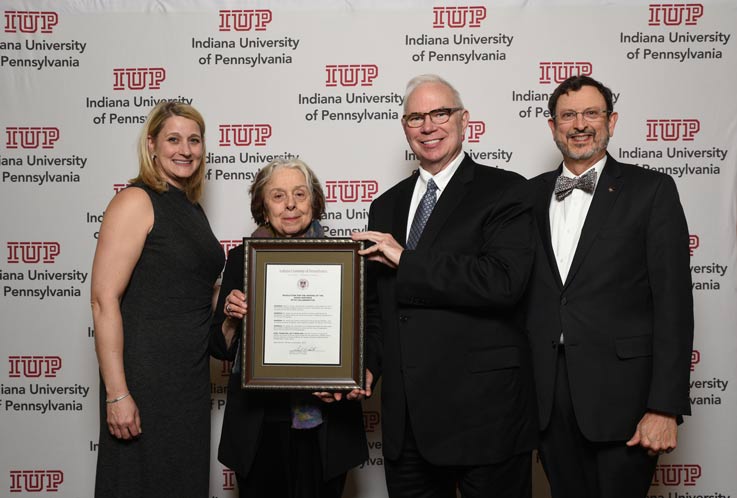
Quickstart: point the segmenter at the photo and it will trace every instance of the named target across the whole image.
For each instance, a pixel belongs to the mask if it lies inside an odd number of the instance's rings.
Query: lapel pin
[[[613,192],[617,189],[613,186],[609,186],[608,189],[609,192]]]

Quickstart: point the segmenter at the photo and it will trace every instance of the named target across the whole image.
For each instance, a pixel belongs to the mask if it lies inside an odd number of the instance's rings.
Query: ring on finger
[[[230,304],[226,304],[226,305],[225,309],[227,313],[231,313],[229,312],[231,311]]]

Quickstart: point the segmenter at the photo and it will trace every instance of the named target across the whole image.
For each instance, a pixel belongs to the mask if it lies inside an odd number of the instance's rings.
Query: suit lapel
[[[406,247],[408,217],[412,196],[416,182],[420,176],[416,169],[411,176],[405,180],[397,196],[395,216],[393,214],[392,233],[394,239]]]
[[[417,245],[418,249],[431,246],[433,242],[441,232],[444,225],[463,198],[474,175],[474,162],[467,156],[466,156],[450,180],[434,208],[424,228]]]
[[[559,288],[563,288],[563,283],[560,277],[560,273],[552,246],[550,220],[550,204],[555,184],[556,178],[561,174],[562,168],[562,164],[558,169],[545,174],[541,177],[543,184],[543,192],[536,197],[535,213],[543,247],[545,251],[552,274]]]
[[[586,217],[571,265],[565,285],[567,287],[574,278],[604,223],[610,214],[612,207],[620,192],[623,182],[620,165],[609,155],[597,185],[595,194]]]

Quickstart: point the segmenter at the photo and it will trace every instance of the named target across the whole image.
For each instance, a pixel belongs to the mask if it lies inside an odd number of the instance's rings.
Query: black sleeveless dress
[[[148,193],[154,209],[154,224],[121,302],[124,336],[124,366],[128,387],[139,409],[143,434],[134,441],[119,441],[108,433],[106,422],[105,389],[101,381],[100,398],[100,432],[95,493],[96,498],[129,497],[133,498],[152,497],[203,498],[209,496],[210,416],[210,389],[208,343],[213,286],[224,264],[224,254],[200,206],[189,202],[183,192],[171,186],[168,191],[159,194],[142,184],[135,184]]]

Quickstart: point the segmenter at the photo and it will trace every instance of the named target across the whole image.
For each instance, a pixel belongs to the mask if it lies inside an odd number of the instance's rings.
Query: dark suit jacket
[[[288,419],[290,407],[289,393],[242,390],[240,386],[240,375],[232,374],[229,379],[227,398],[217,459],[229,468],[244,476],[248,474],[254,459],[265,417]],[[339,402],[321,404],[324,422],[320,426],[318,434],[324,479],[328,480],[364,462],[368,457],[367,441],[364,429],[360,402],[343,400]],[[244,247],[240,244],[229,252],[210,335],[210,351],[215,358],[232,361],[241,357],[233,346],[227,350],[221,328],[225,318],[223,310],[226,296],[235,288],[243,290],[244,258]]]
[[[674,181],[670,176],[622,163],[608,157],[588,213],[566,282],[561,282],[551,244],[549,206],[556,178],[563,167],[531,179],[539,240],[534,268],[527,298],[528,312],[527,326],[533,353],[541,429],[547,427],[552,405],[558,340],[563,331],[571,394],[578,423],[584,435],[591,441],[627,440],[632,436],[638,422],[648,409],[675,415],[689,414],[689,374],[693,335],[693,311],[688,242],[689,233]]]
[[[367,365],[376,377],[383,374],[382,401],[383,454],[396,460],[402,447],[407,408],[419,450],[425,459],[437,465],[479,465],[500,461],[535,447],[537,434],[530,355],[518,304],[528,279],[533,256],[530,206],[521,200],[517,188],[525,184],[521,175],[482,166],[466,157],[436,204],[415,250],[404,250],[397,270],[370,261],[367,271]],[[418,176],[414,175],[388,190],[370,205],[369,229],[393,234],[397,241],[404,244],[411,196]]]

